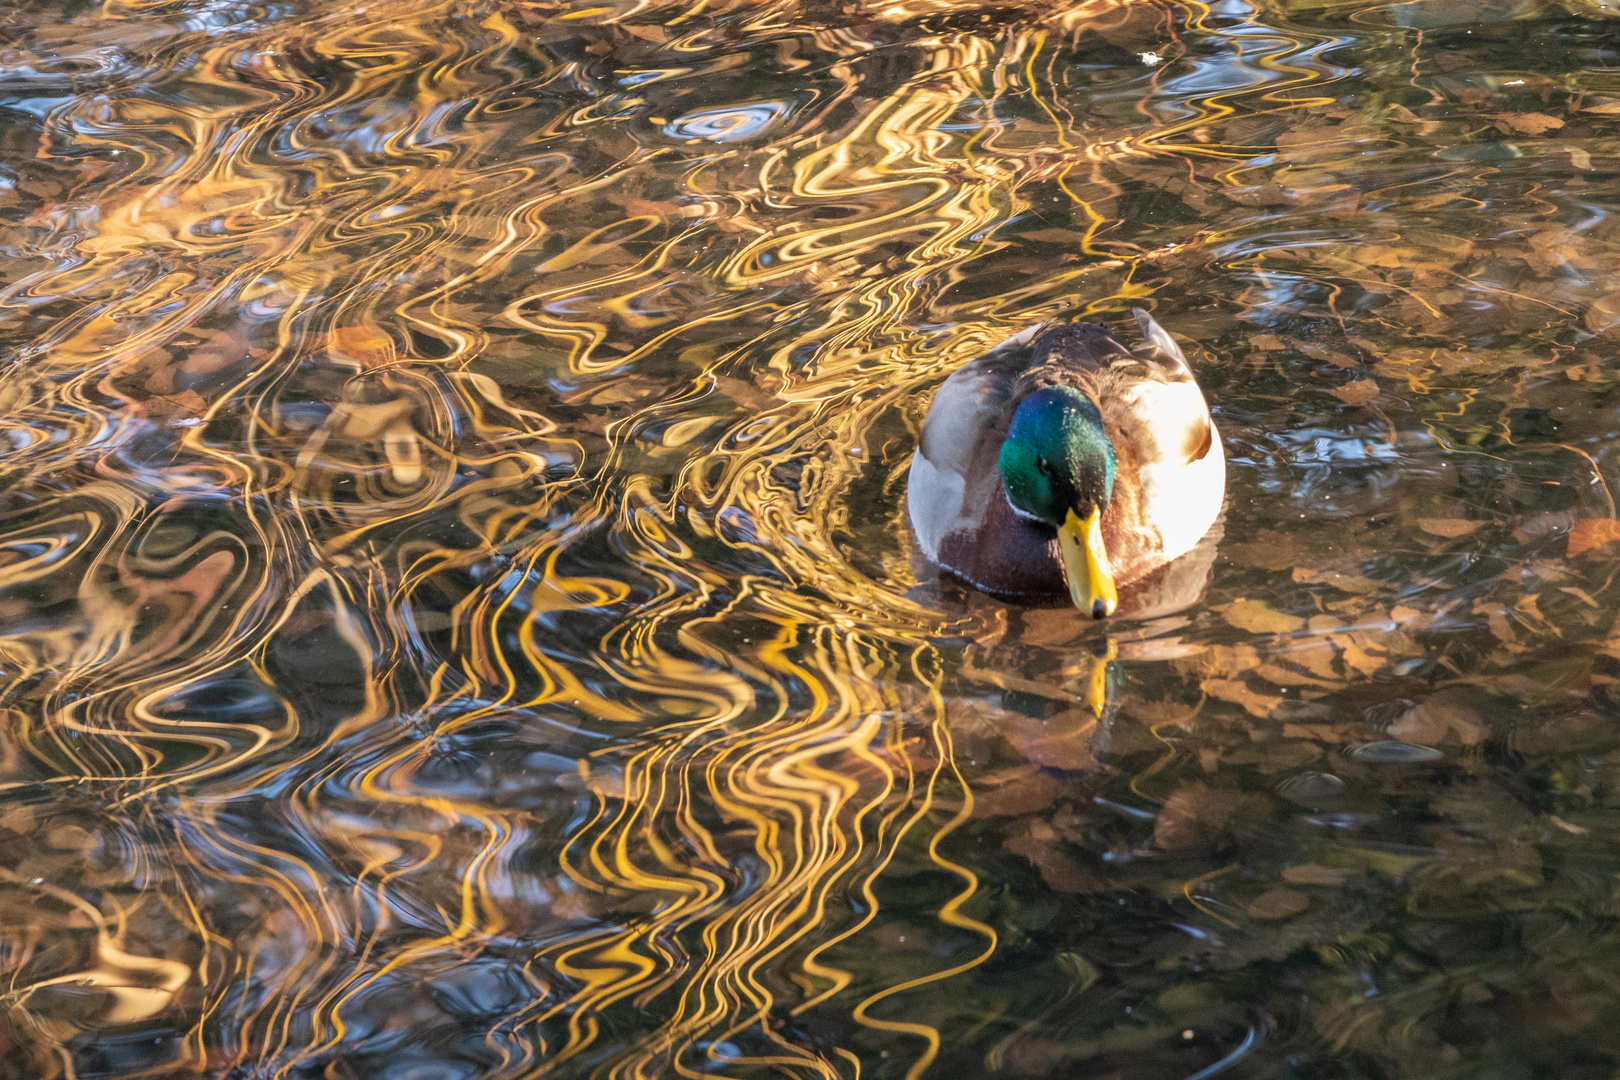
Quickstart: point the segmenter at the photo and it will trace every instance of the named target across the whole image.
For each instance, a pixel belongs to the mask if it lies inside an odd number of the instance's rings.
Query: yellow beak
[[[1058,531],[1059,543],[1072,599],[1078,608],[1099,619],[1114,613],[1118,603],[1117,591],[1102,538],[1100,522],[1101,511],[1095,508],[1089,518],[1083,521],[1070,509],[1065,524]]]

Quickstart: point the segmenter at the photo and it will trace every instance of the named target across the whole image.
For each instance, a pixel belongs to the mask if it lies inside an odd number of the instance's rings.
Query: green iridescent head
[[[1016,511],[1057,528],[1064,525],[1071,510],[1083,521],[1109,505],[1118,462],[1095,403],[1083,393],[1070,387],[1059,386],[1040,389],[1020,403],[1000,452],[999,464],[1007,500]]]
[[[1038,390],[1020,403],[998,457],[1003,486],[1009,504],[1019,513],[1051,525],[1057,531],[1057,545],[1071,597],[1078,609],[1100,619],[1116,612],[1118,595],[1104,536],[1103,515],[1112,498],[1118,461],[1095,402],[1080,391],[1059,385]]]

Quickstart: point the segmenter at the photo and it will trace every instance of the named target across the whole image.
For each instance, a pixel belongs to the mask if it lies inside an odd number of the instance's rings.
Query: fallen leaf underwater
[[[1620,518],[1611,495],[1620,375],[1620,96],[1615,9],[1591,0],[965,3],[952,0],[469,0],[13,0],[0,19],[0,1078],[472,1078],[1359,1077],[1610,1078],[1620,1067],[1620,847]],[[1185,351],[1223,437],[1227,504],[1192,565],[1199,601],[1143,621],[1001,602],[934,573],[909,533],[903,495],[923,416],[944,378],[1014,332],[1049,319],[1125,327],[1146,308]]]

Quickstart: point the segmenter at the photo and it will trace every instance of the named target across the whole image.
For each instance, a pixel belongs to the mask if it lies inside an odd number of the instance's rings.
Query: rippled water
[[[12,0],[0,10],[0,931],[0,1076],[443,1080],[479,1077],[1610,1077],[1620,1065],[1620,607],[1610,489],[1620,364],[1620,27],[1605,0],[1062,3],[432,0]],[[1229,500],[1202,602],[1146,625],[1005,605],[936,578],[914,555],[900,496],[928,397],[948,372],[1022,326],[1057,316],[1121,324],[1144,305],[1184,343],[1225,435]],[[1083,703],[1096,674],[1109,693],[1100,721]]]

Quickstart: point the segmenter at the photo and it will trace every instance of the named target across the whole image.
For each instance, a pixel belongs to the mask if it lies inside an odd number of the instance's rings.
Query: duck
[[[1098,619],[1152,605],[1139,595],[1161,590],[1173,562],[1200,545],[1222,514],[1225,488],[1225,459],[1210,409],[1180,347],[1147,311],[1133,310],[1141,341],[1129,348],[1103,326],[1083,322],[1036,323],[952,373],[937,390],[926,413],[907,479],[907,512],[921,554],[944,572],[999,599],[1033,604],[1067,596],[1080,611]]]

